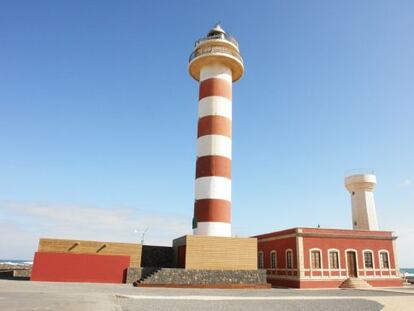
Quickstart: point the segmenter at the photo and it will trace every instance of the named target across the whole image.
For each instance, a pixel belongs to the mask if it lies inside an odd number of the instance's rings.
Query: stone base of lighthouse
[[[164,269],[158,271],[152,276],[137,284],[137,286],[144,287],[184,287],[207,288],[269,288],[270,284],[267,283],[265,270],[257,270],[257,238],[249,238],[220,237],[210,236],[186,235],[173,240],[173,266],[176,268]]]

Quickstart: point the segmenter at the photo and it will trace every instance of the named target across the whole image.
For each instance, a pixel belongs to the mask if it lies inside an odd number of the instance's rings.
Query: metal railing
[[[202,42],[210,40],[220,39],[229,41],[238,47],[239,47],[239,45],[237,41],[234,37],[227,34],[221,33],[219,34],[213,35],[205,37],[200,39],[195,42],[195,46],[199,45]]]
[[[239,53],[234,51],[234,50],[221,46],[211,46],[209,47],[196,49],[190,56],[189,58],[189,62],[190,62],[195,58],[202,55],[209,54],[217,54],[219,53],[228,54],[235,57],[236,58],[243,64],[243,60]]]
[[[344,176],[346,177],[354,175],[363,174],[370,174],[375,175],[375,171],[369,168],[353,168],[355,169],[351,169],[344,172]]]

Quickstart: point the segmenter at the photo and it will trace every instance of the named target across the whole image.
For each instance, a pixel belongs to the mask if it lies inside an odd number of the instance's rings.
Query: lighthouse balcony
[[[223,46],[209,46],[207,47],[201,47],[197,49],[191,54],[189,58],[189,62],[190,62],[194,59],[200,56],[213,55],[222,54],[226,54],[235,57],[242,64],[243,64],[243,60],[239,53],[230,48]]]
[[[234,44],[238,49],[239,45],[236,39],[232,36],[226,33],[216,33],[218,34],[210,35],[208,36],[200,39],[195,42],[195,47],[199,46],[199,45],[203,44],[207,41],[214,40],[224,40],[228,41],[233,44]]]
[[[232,48],[226,46],[218,45],[211,45],[207,46],[202,46],[198,48],[190,55],[189,60],[189,68],[191,76],[197,80],[199,80],[199,74],[202,67],[212,62],[218,62],[224,64],[229,67],[232,71],[233,77],[233,81],[237,81],[242,76],[244,69],[243,60],[238,51]]]

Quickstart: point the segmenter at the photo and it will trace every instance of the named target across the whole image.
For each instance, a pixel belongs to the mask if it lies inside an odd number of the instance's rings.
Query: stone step
[[[370,288],[372,287],[369,283],[364,280],[360,278],[347,278],[340,286],[340,288]]]

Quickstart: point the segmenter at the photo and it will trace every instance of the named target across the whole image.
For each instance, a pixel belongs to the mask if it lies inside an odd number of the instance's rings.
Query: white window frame
[[[275,269],[276,271],[277,267],[277,252],[276,250],[272,250],[270,253],[270,267],[271,269]],[[273,268],[272,266],[272,257],[273,253],[275,257],[275,264]]]
[[[258,269],[264,269],[264,252],[262,251],[258,251]]]
[[[367,271],[375,270],[375,262],[374,251],[370,249],[365,249],[362,251],[363,255],[363,264],[364,270],[369,270]],[[365,257],[365,253],[371,253],[372,259],[372,266],[371,268],[367,267],[366,266]]]
[[[311,271],[323,271],[323,254],[321,249],[317,248],[313,248],[309,249],[309,262],[310,266],[309,266]],[[312,252],[314,251],[318,251],[320,254],[320,268],[313,268],[312,263]]]
[[[328,257],[327,255],[328,261],[328,266],[330,271],[340,271],[341,269],[341,265],[340,252],[339,250],[334,248],[331,248],[327,250]],[[331,267],[330,257],[330,253],[332,252],[336,252],[338,255],[338,268],[335,268]]]
[[[294,268],[293,254],[293,250],[290,248],[289,248],[285,250],[285,266],[286,270],[293,270]],[[291,252],[291,266],[289,269],[288,264],[288,252]]]
[[[389,251],[385,249],[382,249],[378,251],[379,265],[379,267],[382,275],[382,271],[390,271],[391,269],[391,263],[390,258]],[[384,268],[383,265],[381,254],[383,252],[387,253],[388,263],[388,268]]]

